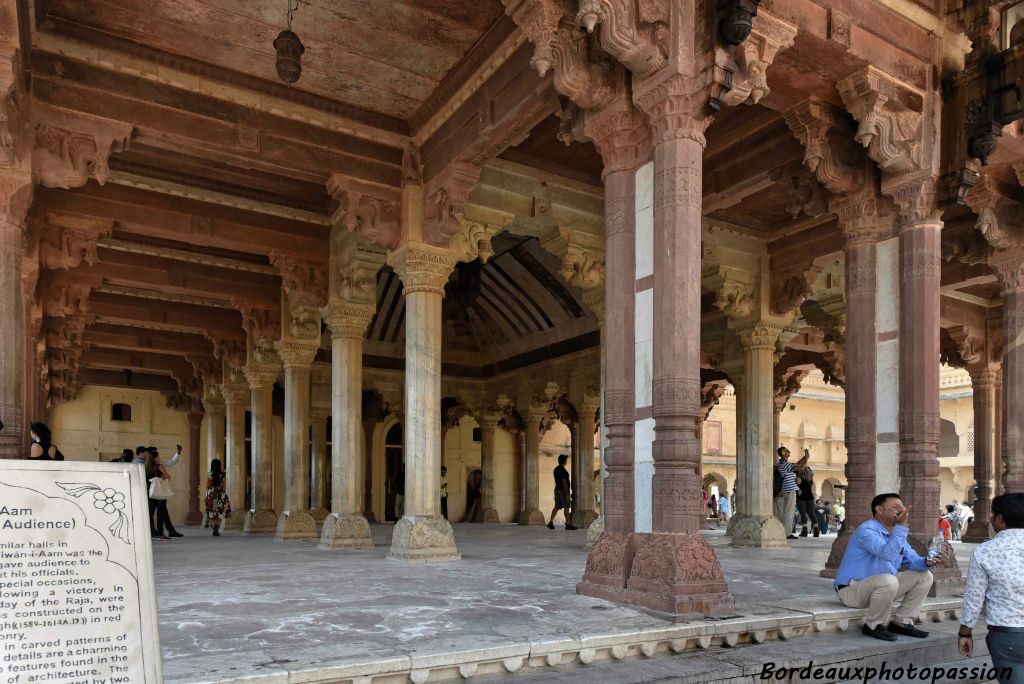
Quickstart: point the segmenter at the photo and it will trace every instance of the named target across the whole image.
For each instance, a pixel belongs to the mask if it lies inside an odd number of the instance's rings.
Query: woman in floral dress
[[[220,536],[219,528],[222,520],[232,516],[231,505],[227,492],[224,473],[220,459],[213,459],[211,463],[211,470],[208,476],[206,497],[205,502],[208,524],[213,527],[213,536]]]

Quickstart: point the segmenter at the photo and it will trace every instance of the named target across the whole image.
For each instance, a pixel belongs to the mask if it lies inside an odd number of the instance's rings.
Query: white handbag
[[[171,498],[174,494],[169,481],[159,477],[155,477],[150,480],[149,499],[165,500]]]

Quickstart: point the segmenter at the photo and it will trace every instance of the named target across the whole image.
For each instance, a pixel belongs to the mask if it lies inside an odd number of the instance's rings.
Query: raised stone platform
[[[881,645],[855,633],[864,612],[842,607],[827,581],[817,576],[834,537],[795,540],[791,549],[732,549],[720,530],[704,533],[718,553],[736,603],[736,616],[673,625],[637,611],[573,593],[585,562],[586,531],[462,524],[453,527],[464,560],[426,564],[386,559],[393,526],[371,525],[375,548],[344,550],[319,550],[314,542],[288,542],[235,535],[211,538],[206,530],[187,529],[188,537],[155,545],[159,610],[167,683],[300,682],[439,681],[486,675],[531,676],[633,660],[638,663],[705,657],[718,649],[772,644],[804,659],[801,643],[818,635],[870,649]],[[953,630],[960,599],[930,599],[925,610],[926,627]],[[970,546],[957,544],[964,567]]]

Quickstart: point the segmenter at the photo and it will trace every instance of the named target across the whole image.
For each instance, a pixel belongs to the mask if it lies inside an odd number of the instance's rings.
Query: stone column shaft
[[[246,375],[249,380],[251,392],[251,404],[252,494],[252,506],[247,514],[243,530],[246,534],[265,533],[275,533],[277,524],[277,516],[274,509],[273,488],[273,478],[272,391],[277,369],[249,365],[246,369]]]
[[[404,397],[406,412],[404,424],[405,493],[403,518],[396,523],[389,557],[407,560],[453,560],[461,558],[457,550],[451,525],[440,514],[441,418],[441,356],[442,304],[445,284],[455,265],[455,259],[445,251],[422,244],[409,243],[390,255],[390,260],[403,281],[406,310],[406,339]],[[406,185],[402,203],[407,207],[422,207],[422,187]]]
[[[186,415],[189,427],[189,445],[188,462],[189,484],[186,519],[186,525],[199,525],[202,520],[202,512],[200,508],[200,488],[201,484],[200,463],[200,440],[201,426],[204,413],[191,412]]]
[[[311,365],[319,342],[300,342],[288,340],[280,342],[280,353],[284,362],[285,404],[284,436],[285,508],[278,520],[276,534],[279,539],[299,540],[316,538],[316,523],[309,511],[310,474],[309,438]]]
[[[225,402],[225,453],[226,457],[224,465],[228,496],[234,512],[232,517],[226,519],[223,524],[228,529],[242,529],[245,517],[246,458],[245,453],[245,411],[249,394],[247,386],[226,384],[221,387]]]
[[[598,398],[594,397],[594,401],[583,401],[578,408],[578,434],[576,442],[576,452],[573,457],[580,462],[580,473],[574,486],[578,493],[576,507],[573,511],[573,523],[581,529],[589,526],[598,516],[595,510],[594,481],[594,436]]]
[[[21,458],[25,456],[25,436],[28,430],[25,418],[32,411],[23,404],[27,371],[34,359],[24,357],[26,349],[26,303],[22,290],[22,271],[24,252],[24,216],[31,191],[31,181],[26,177],[21,188],[4,173],[0,179],[4,184],[0,191],[0,337],[4,341],[0,346],[0,418],[5,424],[0,433],[0,458]],[[17,196],[24,196],[22,209],[18,208]]]
[[[741,469],[743,476],[738,478],[738,520],[731,526],[733,545],[766,548],[785,547],[787,533],[783,523],[774,517],[771,484],[771,471],[774,465],[773,453],[774,387],[774,351],[780,329],[757,322],[739,329],[744,361],[742,392],[737,395],[737,404],[743,404],[743,458],[737,469],[738,475]]]
[[[540,452],[539,448],[541,436],[539,429],[540,422],[548,407],[534,404],[526,412],[524,455],[524,482],[525,492],[523,508],[518,514],[518,525],[540,525],[545,524],[546,520],[544,513],[540,511]]]
[[[328,412],[321,409],[314,409],[311,413],[310,425],[311,439],[311,457],[310,486],[311,514],[318,523],[322,523],[328,514],[326,507],[326,471],[327,465],[326,442],[326,424]]]
[[[501,522],[495,506],[495,499],[494,476],[496,464],[495,453],[495,433],[500,416],[493,414],[485,414],[482,419],[481,428],[481,444],[482,498],[480,505],[482,509],[482,520],[486,523],[496,523]]]
[[[999,475],[1003,492],[1024,492],[1024,248],[998,251],[990,260],[999,278],[1003,303],[1004,347],[1002,382],[1002,425],[1001,448],[1002,469]]]
[[[990,539],[991,502],[993,497],[996,455],[995,451],[997,432],[999,427],[996,421],[997,414],[996,397],[1000,376],[999,369],[986,367],[982,369],[976,369],[971,372],[974,418],[974,478],[977,484],[976,497],[973,503],[974,519],[963,538],[965,542],[979,543]]]

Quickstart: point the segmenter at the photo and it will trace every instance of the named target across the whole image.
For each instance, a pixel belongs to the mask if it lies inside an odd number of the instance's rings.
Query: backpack
[[[777,467],[773,467],[773,497],[777,497],[781,495],[782,488],[783,484],[783,478]]]

